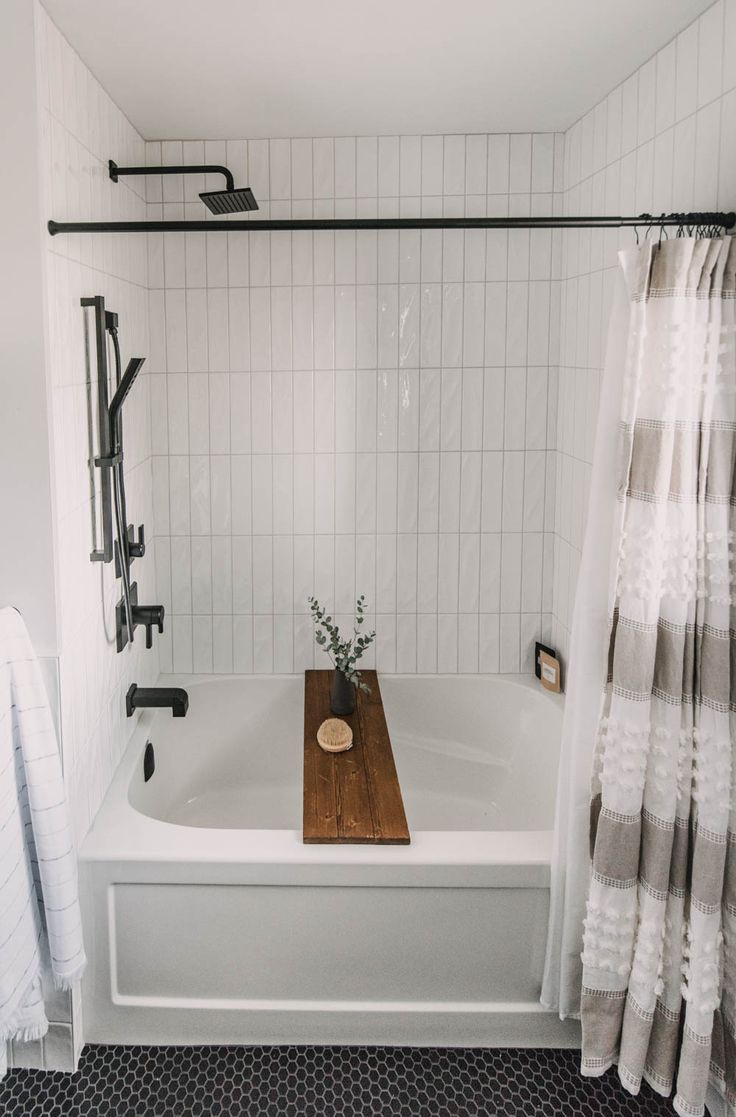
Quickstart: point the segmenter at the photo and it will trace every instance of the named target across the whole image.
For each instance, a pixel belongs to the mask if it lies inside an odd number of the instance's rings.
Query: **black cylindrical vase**
[[[332,713],[339,716],[346,716],[352,714],[355,708],[355,687],[342,671],[336,669],[333,674],[330,695],[330,704]]]

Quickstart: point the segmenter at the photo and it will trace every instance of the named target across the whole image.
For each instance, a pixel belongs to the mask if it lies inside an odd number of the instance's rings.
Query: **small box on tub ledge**
[[[535,648],[535,673],[544,688],[555,693],[562,693],[562,679],[561,664],[555,649],[536,641]]]

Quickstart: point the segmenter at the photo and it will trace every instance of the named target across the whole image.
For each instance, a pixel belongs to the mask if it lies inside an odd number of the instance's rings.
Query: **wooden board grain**
[[[318,745],[316,735],[321,722],[331,716],[329,695],[332,672],[308,670],[305,674],[303,839],[305,843],[409,844],[410,838],[376,671],[363,671],[362,676],[372,693],[358,692],[355,713],[343,719],[352,727],[354,747],[346,752],[334,754],[325,753]]]

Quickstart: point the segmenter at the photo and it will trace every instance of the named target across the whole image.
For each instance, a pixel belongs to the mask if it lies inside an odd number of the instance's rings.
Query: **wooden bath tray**
[[[335,754],[325,753],[319,746],[316,738],[319,725],[330,716],[330,687],[332,672],[328,670],[306,670],[305,675],[304,755],[303,840],[308,843],[409,844],[410,838],[376,671],[362,671],[362,678],[371,689],[370,695],[358,690],[355,713],[344,719],[353,730],[353,747],[345,752]]]

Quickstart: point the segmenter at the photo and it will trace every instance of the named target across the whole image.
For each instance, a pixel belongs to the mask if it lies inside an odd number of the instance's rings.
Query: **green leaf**
[[[326,651],[333,663],[358,685],[359,674],[355,669],[355,665],[375,637],[375,632],[368,635],[358,630],[364,621],[364,610],[365,594],[357,597],[352,636],[342,640],[338,625],[314,595],[309,595],[307,599],[315,628],[315,640],[319,647]]]

